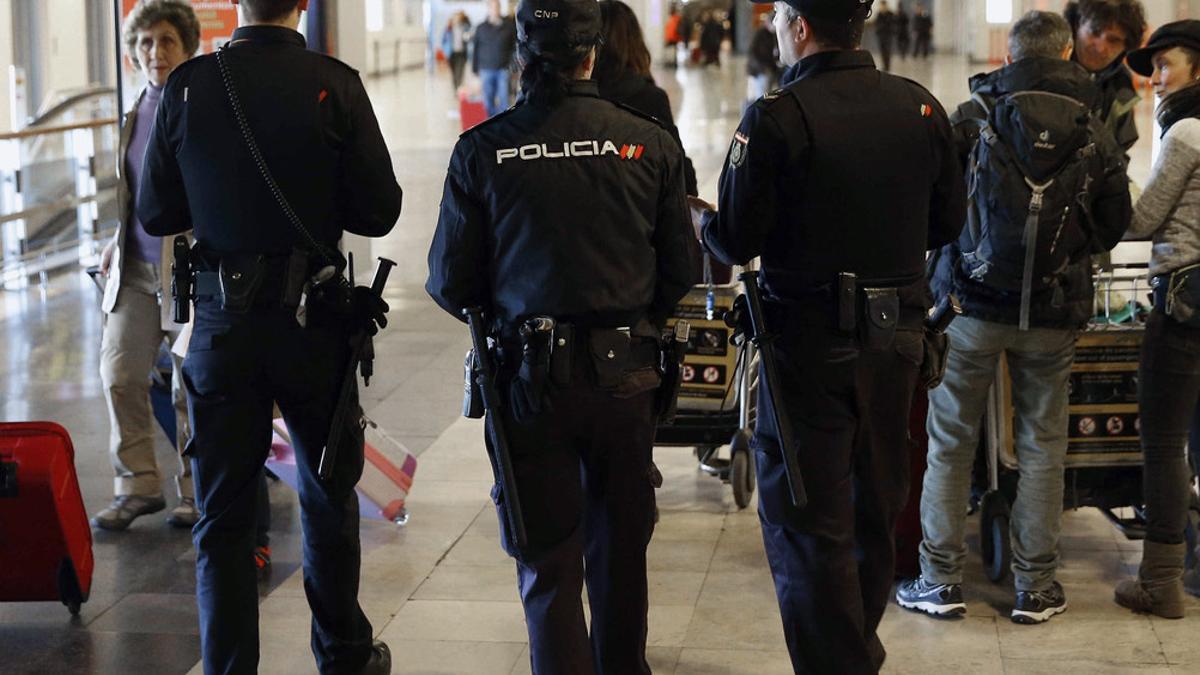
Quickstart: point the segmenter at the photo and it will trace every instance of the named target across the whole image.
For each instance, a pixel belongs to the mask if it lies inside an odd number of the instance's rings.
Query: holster
[[[860,339],[865,349],[876,351],[889,348],[894,342],[899,316],[900,307],[898,290],[894,286],[884,288],[862,288],[863,303],[862,310],[863,319],[860,323]]]
[[[683,363],[688,349],[690,334],[690,323],[681,319],[676,324],[673,331],[661,341],[659,360],[659,371],[662,381],[656,397],[656,409],[660,423],[669,424],[674,420],[677,410],[677,402],[683,379]]]
[[[469,349],[464,359],[464,389],[463,416],[472,419],[480,419],[484,417],[485,411],[481,388],[478,383],[477,376],[478,365],[475,356],[474,349]]]

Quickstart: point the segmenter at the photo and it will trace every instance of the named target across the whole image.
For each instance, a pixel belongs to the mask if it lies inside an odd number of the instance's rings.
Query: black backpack
[[[1030,91],[1001,95],[991,107],[979,94],[973,98],[986,115],[976,118],[981,132],[971,154],[968,175],[969,200],[968,221],[959,240],[961,271],[973,280],[1002,291],[1020,293],[1019,329],[1029,330],[1031,296],[1037,292],[1056,288],[1067,266],[1086,252],[1090,241],[1087,217],[1093,160],[1097,155],[1090,109],[1080,101],[1060,94]]]

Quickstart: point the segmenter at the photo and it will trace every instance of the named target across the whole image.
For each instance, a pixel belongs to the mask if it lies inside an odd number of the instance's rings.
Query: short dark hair
[[[1140,47],[1147,27],[1144,8],[1140,0],[1078,0],[1067,3],[1064,15],[1071,27],[1073,33],[1077,34],[1082,25],[1090,23],[1103,27],[1115,24],[1126,33],[1126,50],[1130,51]]]
[[[1010,32],[1008,42],[1010,53],[1014,62],[1033,57],[1050,58],[1059,58],[1072,40],[1071,28],[1063,17],[1055,13],[1033,10],[1021,17],[1013,26]]]
[[[240,4],[245,10],[248,19],[255,21],[264,22],[276,21],[293,12],[299,4],[298,0],[240,0]]]
[[[171,24],[179,34],[184,51],[189,57],[195,53],[199,47],[201,27],[190,3],[180,0],[140,0],[129,13],[122,26],[122,39],[128,54],[136,60],[137,33],[150,28],[160,22],[165,21]]]
[[[855,49],[861,46],[866,20],[872,13],[873,0],[869,0],[859,6],[849,21],[834,20],[812,16],[794,8],[791,4],[785,2],[785,17],[789,23],[803,15],[813,32],[817,43],[823,46],[840,49]]]

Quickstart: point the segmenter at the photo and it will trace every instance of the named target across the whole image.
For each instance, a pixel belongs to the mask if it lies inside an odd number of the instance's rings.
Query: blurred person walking
[[[500,0],[488,0],[488,15],[486,20],[475,29],[472,44],[472,69],[481,79],[485,110],[489,118],[508,108],[510,104],[510,72],[516,47],[516,28],[512,17],[502,15]]]
[[[441,47],[451,71],[453,87],[457,90],[462,84],[471,36],[470,32],[471,24],[465,12],[457,11],[450,19],[443,33]]]

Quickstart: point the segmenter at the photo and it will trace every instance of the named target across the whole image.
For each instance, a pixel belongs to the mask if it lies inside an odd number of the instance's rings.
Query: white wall
[[[10,111],[11,103],[9,85],[9,71],[14,59],[13,52],[14,42],[12,32],[12,0],[0,0],[0,132],[6,132],[13,129]]]
[[[86,86],[88,82],[86,32],[84,0],[45,0],[41,36],[41,54],[45,65],[43,85],[43,98],[54,91]],[[42,101],[31,101],[31,108],[40,107]]]

